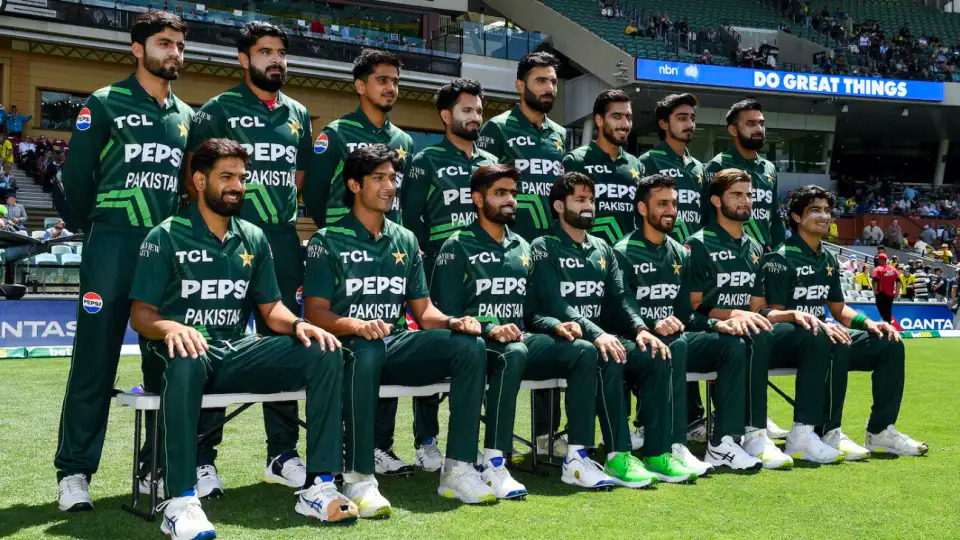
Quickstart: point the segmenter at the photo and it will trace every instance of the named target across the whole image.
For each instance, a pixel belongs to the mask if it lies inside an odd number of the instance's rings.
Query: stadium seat
[[[45,230],[42,230],[38,231],[32,231],[29,235],[34,239],[39,240],[43,240],[45,236]],[[18,231],[21,233],[25,235],[26,235],[26,231]]]
[[[83,247],[82,245],[79,245],[75,247],[75,253],[78,255],[82,255]]]
[[[74,285],[79,285],[79,268],[82,259],[80,255],[71,253],[60,255],[60,263],[68,268],[63,268],[64,283]]]
[[[55,245],[51,247],[50,253],[54,255],[58,255],[73,254],[73,250],[70,246],[66,245]]]
[[[54,227],[60,219],[61,218],[55,217],[48,217],[44,219],[44,222],[43,226],[44,230]]]
[[[56,284],[60,279],[60,263],[57,256],[48,252],[43,254],[39,254],[33,257],[31,262],[37,268],[31,272],[35,277],[36,282],[43,285]]]

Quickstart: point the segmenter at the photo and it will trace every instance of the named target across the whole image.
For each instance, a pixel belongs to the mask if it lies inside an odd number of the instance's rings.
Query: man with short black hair
[[[414,233],[423,251],[426,276],[432,276],[437,253],[444,242],[458,231],[467,228],[476,218],[475,206],[470,196],[471,175],[481,167],[496,164],[498,158],[476,147],[482,121],[483,103],[483,89],[479,83],[471,79],[455,79],[439,89],[435,99],[437,109],[446,132],[442,142],[424,149],[414,157],[400,195],[403,225]],[[414,398],[414,444],[417,449],[414,462],[416,466],[431,472],[439,470],[444,459],[438,447],[439,424],[438,419],[440,398],[435,396]],[[378,419],[378,432],[382,434],[377,450],[388,453],[392,451],[395,414]]]
[[[636,228],[633,204],[637,183],[644,175],[644,166],[637,158],[625,150],[633,123],[631,98],[621,90],[606,90],[598,95],[594,102],[593,118],[597,133],[596,140],[569,153],[563,159],[564,172],[583,172],[593,179],[597,188],[597,215],[590,233],[613,245]]]
[[[183,64],[186,25],[171,13],[152,11],[139,15],[131,29],[131,50],[137,61],[136,71],[128,78],[94,92],[81,109],[73,127],[70,157],[62,171],[63,187],[73,221],[69,227],[85,231],[84,255],[80,268],[80,300],[70,373],[61,413],[59,436],[55,462],[58,472],[60,509],[65,511],[92,510],[88,481],[98,468],[121,347],[130,314],[129,292],[139,247],[149,230],[177,211],[180,189],[181,167],[193,110],[171,92],[171,82],[178,78]]]
[[[191,165],[197,201],[151,230],[141,246],[131,289],[131,326],[144,339],[143,377],[159,388],[165,484],[169,499],[157,507],[163,512],[160,530],[175,540],[216,537],[213,527],[204,514],[195,488],[197,463],[196,438],[204,393],[260,393],[291,392],[306,388],[307,399],[308,466],[295,508],[299,514],[324,521],[355,521],[358,507],[337,491],[333,476],[341,471],[342,455],[340,400],[343,381],[343,356],[337,338],[300,318],[282,305],[269,244],[261,229],[238,217],[244,204],[248,154],[237,141],[211,138],[195,148]],[[259,310],[263,321],[274,331],[272,336],[243,335],[252,310]]]
[[[397,189],[397,171],[403,166],[396,152],[382,144],[375,144],[352,151],[343,168],[346,187],[341,203],[352,210],[336,223],[313,234],[307,249],[307,268],[304,293],[306,318],[342,339],[348,353],[344,376],[343,416],[345,428],[345,456],[344,493],[358,505],[362,519],[390,515],[391,505],[380,493],[375,475],[375,426],[380,384],[419,385],[435,384],[450,378],[450,417],[445,457],[437,494],[471,504],[496,501],[496,495],[474,468],[486,368],[486,353],[481,334],[481,324],[471,316],[452,317],[443,313],[430,301],[422,256],[415,235],[384,217],[392,208]],[[413,331],[394,323],[402,318],[406,306],[421,329]]]
[[[211,99],[195,115],[188,148],[190,153],[208,138],[226,138],[243,143],[251,158],[246,185],[246,197],[249,201],[242,210],[243,219],[262,228],[271,248],[283,304],[291,312],[299,314],[302,310],[298,297],[303,281],[303,253],[297,230],[298,199],[312,155],[311,118],[305,106],[280,91],[286,83],[288,36],[284,30],[270,23],[255,20],[242,26],[237,40],[238,60],[244,72],[244,80],[236,86]],[[267,450],[264,475],[265,481],[297,488],[303,485],[306,469],[296,450],[299,433],[297,401],[270,404],[263,407],[264,425],[267,437]],[[222,439],[222,427],[218,429],[199,446],[198,496],[218,495],[223,489],[215,463],[218,445]],[[202,431],[206,432],[223,418],[224,411],[205,411],[201,420]],[[258,312],[254,312],[257,333],[269,336],[274,334]],[[188,183],[187,192],[193,194],[193,187]]]
[[[391,52],[379,49],[363,49],[355,59],[352,72],[354,87],[359,99],[359,106],[355,111],[344,115],[328,124],[317,137],[313,146],[313,163],[310,170],[310,178],[304,186],[303,199],[311,216],[319,227],[334,224],[351,211],[342,205],[346,182],[342,175],[344,164],[349,154],[356,149],[375,144],[384,144],[396,151],[402,164],[401,169],[396,171],[398,185],[401,189],[414,155],[413,138],[390,122],[389,115],[399,97],[401,64],[398,56]],[[399,209],[400,201],[397,197],[386,218],[399,223]]]

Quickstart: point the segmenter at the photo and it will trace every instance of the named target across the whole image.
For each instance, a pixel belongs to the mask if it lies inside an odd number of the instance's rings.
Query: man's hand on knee
[[[181,357],[185,357],[189,356],[194,359],[205,353],[209,350],[209,346],[206,340],[202,334],[194,328],[179,324],[167,332],[163,340],[166,344],[168,348],[168,354],[171,359],[176,358],[175,353],[179,353]]]

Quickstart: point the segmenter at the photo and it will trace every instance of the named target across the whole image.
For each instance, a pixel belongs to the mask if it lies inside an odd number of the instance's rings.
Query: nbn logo
[[[661,65],[658,70],[660,75],[679,76],[679,68],[668,65]]]

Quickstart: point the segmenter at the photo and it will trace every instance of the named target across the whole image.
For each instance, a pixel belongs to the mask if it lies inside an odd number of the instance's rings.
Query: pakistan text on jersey
[[[296,173],[291,171],[251,170],[244,181],[248,184],[257,184],[275,187],[279,186],[288,187],[294,187],[296,183]]]
[[[582,317],[589,319],[594,319],[599,317],[601,313],[601,305],[597,304],[587,304],[589,305],[572,306],[575,311]]]
[[[351,318],[366,320],[374,320],[379,319],[387,321],[393,321],[398,320],[401,314],[401,304],[350,304],[347,316]]]
[[[821,305],[815,306],[798,306],[797,310],[814,316],[820,319],[824,318],[826,314],[825,306]]]
[[[522,319],[524,315],[522,304],[491,304],[483,303],[478,306],[478,317],[494,317],[500,319]]]
[[[640,314],[644,319],[657,321],[665,319],[674,315],[673,306],[648,307],[646,306],[640,305]]]
[[[718,298],[717,305],[724,306],[734,306],[738,308],[746,308],[750,303],[750,293],[741,293],[737,294],[720,294]]]
[[[200,310],[191,308],[186,310],[184,318],[184,324],[190,326],[196,326],[200,325],[207,326],[233,326],[241,324],[241,309],[202,309]]]
[[[132,189],[139,188],[161,190],[175,193],[178,192],[179,178],[173,175],[153,172],[128,172],[123,189]]]

